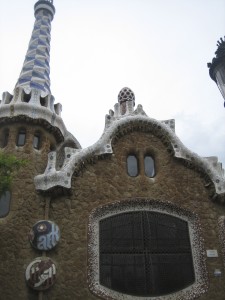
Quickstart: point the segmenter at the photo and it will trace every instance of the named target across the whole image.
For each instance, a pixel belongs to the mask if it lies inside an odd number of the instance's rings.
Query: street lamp
[[[215,53],[216,55],[217,56],[213,58],[212,63],[208,63],[207,65],[208,65],[210,77],[215,81],[225,101],[225,36],[223,41],[222,37],[217,43],[218,48],[217,49]],[[225,107],[225,103],[224,101],[224,105]]]

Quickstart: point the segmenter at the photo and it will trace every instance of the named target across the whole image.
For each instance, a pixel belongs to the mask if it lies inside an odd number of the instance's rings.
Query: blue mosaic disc
[[[35,248],[39,250],[46,251],[50,250],[56,246],[60,238],[60,231],[58,225],[51,221],[45,220],[40,220],[34,225],[29,234],[29,238],[31,245]]]
[[[27,266],[25,274],[25,278],[27,283],[32,289],[42,291],[42,290],[46,290],[52,286],[55,282],[56,278],[56,267],[54,263],[50,258],[46,257],[39,257],[34,260]]]

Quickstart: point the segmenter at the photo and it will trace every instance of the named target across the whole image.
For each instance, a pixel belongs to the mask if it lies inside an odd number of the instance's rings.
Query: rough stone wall
[[[174,158],[168,153],[163,144],[158,138],[148,133],[133,132],[115,141],[113,147],[114,154],[98,160],[95,164],[86,166],[82,173],[72,179],[72,194],[67,196],[52,196],[49,214],[49,219],[57,223],[61,231],[61,239],[56,248],[46,254],[55,261],[57,269],[57,280],[54,286],[43,294],[42,300],[79,300],[98,299],[95,295],[90,293],[87,282],[87,269],[88,217],[96,207],[117,201],[139,197],[149,198],[164,201],[169,201],[185,209],[190,210],[198,214],[202,227],[205,249],[217,249],[219,253],[219,258],[206,258],[206,262],[209,281],[209,287],[208,292],[200,297],[201,300],[223,300],[225,294],[224,269],[218,229],[218,217],[225,214],[225,208],[221,205],[212,202],[209,196],[209,188],[205,187],[205,179],[197,172],[184,166],[182,162]],[[43,172],[47,163],[48,142],[44,143],[40,157],[33,149],[32,144],[22,149],[15,148],[15,139],[10,137],[9,150],[21,157],[29,159],[29,164],[26,169],[22,170],[14,182],[12,190],[12,202],[10,214],[5,218],[0,220],[0,266],[1,298],[5,300],[12,300],[38,299],[39,294],[26,287],[24,276],[26,266],[36,257],[42,254],[38,251],[33,249],[28,242],[27,235],[33,224],[44,217],[44,197],[39,195],[35,191],[33,181],[34,175]],[[143,164],[140,168],[140,175],[136,177],[127,176],[126,165],[126,158],[129,153],[136,153],[140,159],[146,152],[155,158],[156,175],[153,179],[145,176],[143,170]],[[214,269],[219,269],[223,272],[221,277],[213,277]],[[29,136],[31,142],[32,131]]]
[[[25,269],[32,259],[40,255],[32,249],[28,240],[28,234],[32,226],[36,221],[44,218],[44,206],[43,197],[40,197],[36,192],[33,180],[34,176],[44,171],[47,163],[47,153],[49,152],[50,142],[47,135],[43,130],[42,141],[42,145],[40,150],[33,149],[33,138],[35,130],[41,130],[41,128],[34,126],[27,127],[25,124],[19,123],[12,126],[6,126],[9,130],[9,138],[7,146],[1,150],[7,153],[11,153],[15,155],[19,158],[27,160],[27,165],[21,168],[19,172],[14,178],[11,190],[11,204],[9,214],[4,218],[0,218],[0,299],[5,300],[24,299],[38,299],[38,294],[27,287],[25,281]],[[18,130],[21,126],[26,128],[26,144],[22,147],[17,147],[16,144]]]
[[[88,291],[87,278],[87,234],[88,218],[93,209],[99,206],[125,199],[138,197],[142,197],[171,202],[181,207],[192,211],[198,214],[202,227],[205,249],[217,249],[219,253],[219,258],[206,258],[207,269],[209,280],[209,287],[208,292],[199,298],[203,300],[222,300],[225,294],[224,275],[224,270],[218,231],[218,217],[225,214],[224,207],[212,202],[209,196],[209,192],[205,185],[205,180],[195,171],[184,166],[182,162],[174,158],[169,154],[160,140],[151,134],[134,132],[121,138],[114,143],[114,154],[89,166],[77,177],[73,177],[72,186],[72,196],[53,198],[49,218],[58,224],[61,230],[61,240],[59,246],[48,255],[57,263],[57,282],[53,288],[46,293],[46,299],[98,299]],[[140,175],[134,178],[127,175],[126,166],[126,158],[128,153],[136,153],[140,157],[147,153],[154,156],[156,167],[156,175],[154,179],[149,178],[144,175],[143,170],[140,170]],[[213,273],[216,268],[222,270],[222,277],[214,277]]]

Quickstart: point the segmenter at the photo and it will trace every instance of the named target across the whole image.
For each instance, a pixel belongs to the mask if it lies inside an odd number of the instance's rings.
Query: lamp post
[[[224,107],[225,105],[225,36],[223,41],[222,37],[217,43],[218,48],[217,49],[215,53],[217,55],[213,58],[212,63],[208,63],[209,72],[210,76],[216,83],[224,99]]]

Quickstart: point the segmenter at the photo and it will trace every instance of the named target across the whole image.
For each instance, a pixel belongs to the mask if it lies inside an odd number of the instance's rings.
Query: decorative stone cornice
[[[194,168],[203,173],[206,177],[210,179],[214,186],[216,195],[225,195],[225,182],[223,174],[223,170],[220,163],[217,162],[217,158],[202,158],[185,147],[176,135],[174,131],[175,125],[174,120],[162,121],[158,121],[147,116],[139,104],[134,112],[132,102],[128,100],[126,114],[121,116],[118,102],[115,106],[115,111],[110,110],[109,115],[106,115],[105,128],[101,138],[94,144],[87,148],[78,150],[67,147],[65,149],[65,158],[61,168],[56,170],[57,160],[56,162],[57,153],[53,152],[49,153],[49,158],[47,167],[44,174],[35,177],[36,190],[46,191],[55,187],[62,187],[67,189],[71,189],[71,179],[73,174],[79,174],[80,170],[87,164],[91,163],[99,158],[113,153],[112,142],[116,139],[132,131],[151,132],[160,138],[171,154],[175,157],[184,161],[187,166]]]

